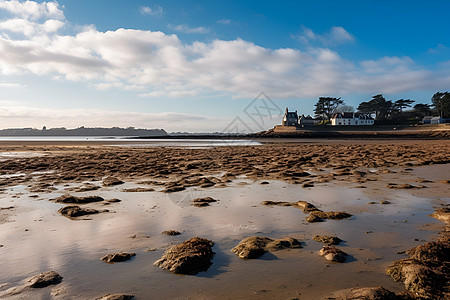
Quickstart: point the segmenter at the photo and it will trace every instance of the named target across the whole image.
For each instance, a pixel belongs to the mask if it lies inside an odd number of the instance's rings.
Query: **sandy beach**
[[[146,142],[92,142],[34,142],[26,141],[0,142],[0,253],[2,257],[2,271],[0,275],[0,298],[15,299],[96,299],[108,294],[128,294],[140,299],[339,299],[337,291],[356,287],[381,286],[395,293],[401,293],[406,289],[402,282],[396,282],[385,272],[393,262],[408,257],[408,250],[441,237],[446,229],[445,223],[429,216],[437,209],[448,207],[450,199],[450,140],[272,140],[259,145],[237,146],[231,141],[227,146],[164,146],[152,147]],[[208,269],[193,275],[174,274],[154,265],[168,249],[196,236],[213,241],[214,256]],[[266,237],[275,240],[291,237],[301,242],[301,247],[269,251],[254,259],[242,259],[230,250],[242,240],[254,236]],[[324,245],[313,238],[317,235],[337,236],[343,241],[335,246],[347,254],[345,263],[327,261],[319,252]],[[298,207],[298,200],[315,206],[319,212],[345,212],[351,216],[340,219],[321,218],[323,222],[307,222],[308,213]],[[62,276],[62,281],[40,289],[30,288],[27,283],[28,278],[46,271],[55,271]],[[60,213],[63,208],[74,204],[57,200],[67,194],[87,202],[76,204],[90,214],[77,216]],[[109,264],[101,260],[106,254],[124,252],[136,254],[126,261]],[[194,199],[214,199],[198,206]],[[178,235],[160,234],[168,230],[179,231]],[[266,201],[285,202],[285,204],[263,205]]]

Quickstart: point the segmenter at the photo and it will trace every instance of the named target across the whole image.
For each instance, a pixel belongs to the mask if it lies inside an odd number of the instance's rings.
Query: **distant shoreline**
[[[213,139],[222,139],[226,140],[233,139],[274,139],[278,138],[297,139],[419,139],[423,140],[430,139],[450,139],[450,128],[446,130],[399,130],[397,131],[393,130],[385,131],[381,130],[371,131],[320,131],[310,130],[284,131],[276,131],[270,130],[252,134],[239,134],[217,135],[179,135],[157,136],[148,136],[132,137],[128,139]]]

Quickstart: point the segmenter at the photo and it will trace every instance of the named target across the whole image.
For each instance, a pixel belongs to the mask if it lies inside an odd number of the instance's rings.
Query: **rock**
[[[121,202],[121,200],[116,198],[111,199],[105,200],[106,202],[111,203],[116,203]]]
[[[271,206],[294,206],[295,204],[296,203],[281,201],[262,201],[261,203],[262,205]]]
[[[122,192],[149,192],[156,191],[152,188],[145,188],[139,187],[137,188],[123,189]]]
[[[182,234],[178,231],[172,230],[169,230],[161,232],[161,234],[172,235],[170,236],[178,235]]]
[[[256,258],[264,254],[267,250],[267,244],[272,242],[275,240],[265,237],[253,236],[255,237],[250,237],[243,240],[235,247],[231,251],[237,255],[242,259],[249,259]]]
[[[29,282],[28,286],[32,288],[42,288],[46,287],[50,285],[54,285],[58,284],[62,281],[63,277],[58,274],[57,272],[53,271],[49,271],[38,274],[32,277],[27,281]]]
[[[130,294],[108,294],[104,296],[99,298],[96,298],[96,300],[130,300],[134,298],[134,296]]]
[[[318,222],[322,222],[325,220],[315,215],[312,214],[308,216],[306,220],[306,221],[311,223]]]
[[[96,190],[100,189],[100,186],[95,185],[90,183],[85,183],[87,184],[83,184],[82,186],[70,188],[69,188],[65,190],[76,192],[83,192]]]
[[[352,215],[348,213],[344,212],[332,212],[334,211],[328,212],[318,211],[314,211],[310,214],[316,216],[322,219],[328,219],[339,220],[351,217]]]
[[[125,183],[123,181],[115,177],[109,176],[104,179],[103,180],[102,184],[105,186],[112,186],[121,184]]]
[[[210,206],[209,205],[209,203],[217,202],[218,201],[210,197],[205,197],[203,198],[197,198],[192,200],[193,204],[191,205],[198,207]]]
[[[235,247],[231,251],[243,259],[249,259],[256,258],[262,255],[268,251],[275,251],[284,249],[289,248],[302,248],[301,242],[296,239],[292,238],[277,239],[275,240],[265,237],[253,236],[255,237],[250,237],[243,240]]]
[[[266,246],[269,251],[273,251],[285,249],[290,248],[303,248],[301,244],[297,239],[293,238],[285,238],[283,239],[278,239],[271,242],[266,245]]]
[[[403,282],[408,292],[416,298],[423,299],[450,299],[450,271],[448,267],[450,262],[450,241],[448,233],[444,233],[444,236],[436,242],[429,242],[412,249],[408,252],[409,258],[396,261],[388,268],[387,272],[394,280]]]
[[[316,235],[313,238],[314,240],[319,242],[324,243],[331,245],[338,245],[342,240],[339,238],[335,236],[328,236],[322,235],[324,236]]]
[[[193,206],[198,207],[203,207],[210,206],[208,202],[195,202],[191,205]]]
[[[107,212],[108,210],[99,211],[95,209],[83,208],[79,206],[74,205],[72,206],[66,206],[58,210],[59,213],[66,217],[72,218],[87,215],[93,214],[97,214],[101,212]]]
[[[101,260],[107,263],[112,263],[121,262],[129,260],[137,254],[133,253],[120,252],[118,253],[108,254],[102,257]]]
[[[296,206],[303,210],[304,213],[309,213],[314,211],[318,211],[320,210],[313,205],[312,204],[305,201],[299,201],[295,203]]]
[[[346,261],[346,258],[347,254],[341,250],[332,246],[324,246],[319,252],[320,256],[324,256],[327,260],[341,263]]]
[[[161,258],[153,264],[167,270],[173,273],[184,274],[197,274],[198,272],[205,271],[209,268],[212,263],[211,261],[215,253],[212,251],[213,241],[198,237],[194,237],[180,244],[174,246],[167,250]]]
[[[264,185],[266,185],[270,183],[267,181],[263,181],[259,184]]]
[[[105,201],[104,200],[102,197],[96,196],[79,197],[70,195],[68,194],[66,194],[57,198],[53,199],[56,202],[61,203],[65,203],[84,204],[89,203]]]
[[[314,187],[314,184],[310,183],[304,183],[302,186],[303,188]]]
[[[446,207],[438,209],[432,214],[430,216],[434,218],[442,221],[448,224],[450,223],[450,208]]]
[[[162,191],[165,193],[171,193],[185,190],[185,187],[183,186],[170,186],[172,187],[168,187],[164,190]]]
[[[389,183],[389,184],[385,186],[392,189],[419,189],[426,188],[426,186],[420,185],[416,186],[409,184],[400,184],[400,185],[393,183]]]
[[[348,289],[343,290],[333,293],[332,297],[326,299],[347,300],[399,300],[402,298],[397,297],[396,294],[380,286],[376,287],[359,287]]]

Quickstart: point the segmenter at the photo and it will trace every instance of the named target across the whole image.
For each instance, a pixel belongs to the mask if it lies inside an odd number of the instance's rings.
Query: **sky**
[[[345,104],[355,107],[380,92],[387,100],[412,99],[419,103],[429,103],[434,92],[450,90],[450,27],[448,23],[449,1],[380,0],[316,1],[209,1],[88,0],[34,1],[0,0],[0,128],[34,127],[113,127],[162,128],[169,132],[220,132],[255,131],[268,129],[279,123],[286,107],[305,115],[312,114],[319,96],[341,97]]]

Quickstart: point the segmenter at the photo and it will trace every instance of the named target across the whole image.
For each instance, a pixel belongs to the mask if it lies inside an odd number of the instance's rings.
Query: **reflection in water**
[[[246,297],[293,297],[300,290],[305,297],[323,297],[335,290],[358,285],[382,285],[389,289],[400,291],[402,287],[384,274],[386,265],[400,257],[394,253],[415,246],[414,238],[426,239],[430,233],[416,230],[419,224],[436,222],[427,216],[433,210],[428,200],[397,192],[390,194],[391,205],[366,205],[369,199],[363,190],[334,186],[317,187],[309,189],[272,180],[268,186],[248,181],[248,186],[231,183],[231,187],[206,189],[192,188],[179,193],[167,194],[158,192],[126,193],[120,190],[137,186],[128,182],[120,187],[104,188],[94,192],[76,193],[81,196],[96,194],[107,199],[118,198],[123,201],[106,206],[101,203],[89,204],[88,207],[111,210],[110,212],[91,216],[87,219],[69,220],[56,212],[63,205],[48,201],[62,193],[43,194],[39,199],[31,199],[26,194],[11,198],[25,187],[16,187],[0,197],[0,206],[15,206],[25,209],[11,218],[9,222],[1,224],[0,237],[2,264],[0,283],[17,282],[42,271],[55,270],[63,276],[64,298],[94,298],[110,292],[130,292],[140,298],[209,297],[219,298]],[[201,236],[215,241],[214,250],[216,254],[213,265],[208,271],[195,276],[176,276],[153,266],[153,262],[157,260],[167,248],[194,236]],[[304,248],[268,254],[261,259],[242,261],[229,251],[242,239],[254,235],[278,238],[286,236],[296,237],[304,242]],[[351,219],[312,224],[305,222],[306,215],[301,210],[291,207],[270,207],[259,205],[263,200],[286,201],[309,201],[324,211],[343,210],[355,215]],[[353,262],[329,265],[316,253],[323,245],[310,239],[317,234],[337,235],[345,241],[340,247],[353,257]],[[107,253],[132,250],[137,253],[136,258],[129,262],[111,265],[101,262],[100,258]],[[194,207],[189,204],[193,198],[207,196],[220,200],[208,207]],[[181,236],[167,236],[159,233],[171,229],[182,231]],[[335,274],[346,274],[344,279]],[[146,251],[154,247],[157,251]]]

